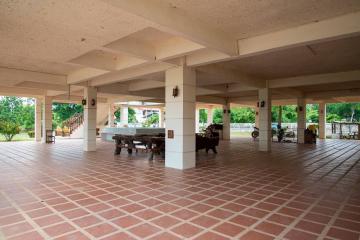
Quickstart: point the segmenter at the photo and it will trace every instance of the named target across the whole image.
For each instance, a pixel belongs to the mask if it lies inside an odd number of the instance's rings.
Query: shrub
[[[32,138],[36,137],[35,136],[35,132],[32,130],[28,130],[27,132],[29,137]]]
[[[20,133],[20,125],[16,123],[12,122],[7,122],[5,121],[0,123],[0,134],[4,135],[6,141],[11,141],[15,135]]]

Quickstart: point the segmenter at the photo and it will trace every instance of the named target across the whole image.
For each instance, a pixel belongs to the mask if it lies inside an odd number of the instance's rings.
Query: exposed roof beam
[[[139,91],[143,90],[156,88],[165,87],[165,82],[152,80],[143,80],[139,81],[136,81],[129,83],[129,88],[128,86],[129,91]]]
[[[130,94],[128,90],[128,86],[123,84],[115,83],[117,84],[113,84],[101,86],[98,87],[97,90],[99,93],[114,94],[119,94],[126,95]]]
[[[104,70],[88,67],[84,67],[86,68],[82,68],[71,73],[67,76],[67,83],[69,84],[73,84],[83,82],[95,77],[100,76],[110,71]]]
[[[33,71],[18,69],[2,67],[0,67],[0,82],[2,85],[13,86],[22,82],[26,81],[30,81],[40,83],[48,83],[61,85],[65,85],[66,83],[66,76],[62,75],[53,74]]]
[[[330,19],[323,20],[321,21],[283,30],[245,39],[239,40],[239,56],[245,56],[254,55],[285,48],[319,42],[326,40],[330,40],[360,34],[360,12],[353,13]]]
[[[69,89],[68,85],[64,85],[52,84],[42,83],[27,81],[23,82],[22,82],[16,85],[16,87],[20,87],[34,89],[52,90],[57,91],[68,91]]]
[[[121,53],[125,54],[148,61],[155,61],[155,49],[151,46],[142,41],[128,37],[127,37],[120,39],[108,44],[101,48],[102,50],[106,51],[110,51],[114,53]]]
[[[40,89],[30,89],[28,88],[16,87],[0,86],[0,95],[5,96],[10,96],[29,97],[34,97],[45,96],[46,94],[46,90]]]
[[[164,71],[172,67],[172,65],[167,63],[158,62],[156,63],[147,64],[141,67],[137,68],[137,67],[126,69],[124,70],[111,72],[98,77],[93,78],[90,83],[91,86],[96,86],[113,83],[116,82],[122,82],[137,79],[142,76],[145,76],[154,73],[156,73]]]
[[[301,91],[293,88],[276,88],[271,91],[277,94],[293,98],[293,97],[298,98],[305,96],[303,95],[305,94]]]
[[[265,81],[258,79],[242,73],[238,71],[233,69],[229,69],[216,65],[209,65],[211,66],[206,66],[198,67],[197,69],[198,71],[202,71],[210,74],[213,76],[217,76],[220,78],[230,82],[238,82],[243,84],[247,86],[260,88],[265,87]]]
[[[355,81],[359,81],[360,79],[360,70],[356,70],[354,71],[340,72],[323,74],[309,75],[294,77],[277,79],[269,80],[269,86],[270,88],[293,87],[305,86],[310,85],[327,84],[345,82]]]
[[[209,96],[197,96],[196,99],[197,102],[207,103],[212,104],[210,103],[215,104],[224,105],[226,104],[226,100],[225,99],[221,97]]]
[[[185,12],[180,9],[165,3],[160,0],[151,0],[153,1],[143,0],[120,1],[114,0],[103,0],[103,1],[120,8],[128,12],[143,18],[155,24],[159,29],[185,38],[209,48],[215,49],[228,55],[233,56],[238,54],[237,43],[236,39],[224,32],[198,20],[191,16],[186,15]]]
[[[339,90],[327,91],[323,91],[309,92],[305,94],[306,99],[307,98],[310,98],[316,100],[318,100],[324,98],[332,98],[343,97],[360,96],[360,89],[350,89],[346,90]]]

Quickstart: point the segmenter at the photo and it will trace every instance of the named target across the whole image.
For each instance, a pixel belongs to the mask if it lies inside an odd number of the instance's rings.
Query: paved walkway
[[[53,145],[46,145],[32,142],[0,143],[0,239],[65,239],[69,240],[88,239],[203,239],[207,240],[216,239],[335,239],[358,240],[360,235],[360,141],[323,141],[314,146],[310,145],[282,144],[274,143],[272,153],[260,153],[256,151],[257,143],[247,139],[239,139],[229,142],[222,142],[217,155],[199,152],[197,169],[181,171],[164,168],[164,162],[157,160],[149,162],[145,153],[141,153],[129,157],[126,152],[114,157],[112,144],[99,142],[97,153],[83,153],[81,140],[62,140]]]

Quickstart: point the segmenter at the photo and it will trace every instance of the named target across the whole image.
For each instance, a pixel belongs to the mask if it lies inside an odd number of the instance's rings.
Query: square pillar
[[[297,101],[297,142],[300,143],[304,143],[304,132],[306,128],[306,106],[305,99],[301,98],[298,98]]]
[[[255,127],[259,128],[259,108],[257,105],[254,109],[255,113]]]
[[[46,143],[46,131],[49,130],[53,130],[52,127],[52,98],[48,96],[46,96],[43,98],[42,113],[42,142],[45,143]]]
[[[226,102],[228,103],[225,105],[223,105],[223,140],[230,140],[230,118],[231,114],[230,107],[230,103]]]
[[[200,129],[199,125],[200,117],[200,109],[198,108],[196,108],[195,115],[195,133],[199,133]]]
[[[181,169],[186,169],[195,167],[196,160],[195,149],[195,107],[196,103],[195,94],[196,75],[194,70],[185,66],[179,66],[167,70],[165,76],[165,92],[166,114],[166,141],[165,164],[166,167]],[[173,89],[178,89],[178,95],[173,97]]]
[[[164,128],[165,126],[165,110],[164,108],[160,108],[159,111],[159,126],[160,128]]]
[[[261,88],[263,89],[259,89],[259,151],[271,151],[271,130],[272,132],[271,125],[271,90],[268,88]]]
[[[127,126],[128,124],[128,106],[122,105],[120,109],[120,120],[121,126]]]
[[[42,100],[40,98],[36,98],[35,101],[35,130],[34,128],[35,136],[35,141],[40,142],[41,140],[41,127],[42,123],[41,122],[42,118],[41,113],[42,113],[41,109],[42,105]]]
[[[108,115],[108,127],[114,127],[115,123],[114,125],[114,115],[115,109],[113,104],[109,104]]]
[[[319,138],[321,139],[325,139],[326,137],[326,104],[324,103],[320,103],[319,106]]]
[[[280,126],[281,128],[282,122],[282,107],[280,104],[278,111],[278,126]]]
[[[207,126],[211,125],[213,122],[213,110],[212,106],[208,108],[207,111]]]
[[[84,90],[84,99],[86,99],[86,104],[84,107],[84,139],[83,150],[86,151],[96,151],[96,123],[97,101],[97,92],[96,88],[92,87],[85,87]]]

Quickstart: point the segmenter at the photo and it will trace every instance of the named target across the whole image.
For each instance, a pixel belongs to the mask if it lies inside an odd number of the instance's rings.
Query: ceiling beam
[[[128,91],[139,91],[148,89],[152,89],[156,88],[165,87],[165,82],[161,81],[149,80],[143,80],[139,81],[136,81],[129,83]]]
[[[155,61],[155,51],[154,47],[147,44],[143,41],[129,37],[125,37],[123,38],[115,41],[108,44],[101,48],[102,50],[106,51],[110,51],[116,53],[121,53],[129,55],[133,57],[134,57],[148,61]]]
[[[16,87],[0,86],[0,95],[3,96],[9,96],[28,97],[41,97],[46,95],[46,90],[40,89],[32,89],[20,87]]]
[[[82,68],[71,73],[67,76],[67,83],[70,84],[74,84],[86,81],[92,78],[103,75],[109,72],[110,71],[104,70],[88,67],[84,67],[86,68]]]
[[[360,89],[349,89],[347,90],[341,90],[323,91],[309,92],[305,94],[306,99],[307,98],[310,98],[315,100],[331,98],[345,97],[360,96]]]
[[[185,12],[175,6],[167,4],[160,0],[151,0],[153,1],[143,0],[120,1],[114,0],[103,0],[103,1],[120,8],[139,17],[143,18],[155,24],[155,27],[159,29],[185,38],[209,48],[214,49],[229,55],[230,57],[238,54],[237,42],[236,39],[219,29],[214,28],[208,24],[204,23],[193,17],[185,14]]]
[[[207,66],[202,66],[197,68],[197,71],[202,71],[211,74],[212,76],[216,76],[220,79],[222,79],[226,81],[227,82],[238,82],[251,87],[262,88],[266,86],[266,82],[260,79],[252,77],[241,72],[233,69],[228,69],[215,64]]]
[[[62,75],[53,74],[34,71],[25,70],[12,68],[0,67],[0,82],[2,85],[13,86],[22,82],[28,81],[40,83],[48,83],[52,84],[65,85],[66,83],[66,76]]]
[[[304,93],[302,91],[292,88],[276,88],[272,90],[272,92],[280,95],[289,97],[294,98],[292,97],[299,98],[304,97]]]
[[[239,47],[239,53],[240,57],[260,54],[290,47],[306,45],[314,43],[346,37],[360,34],[360,12],[353,13],[304,25],[258,36],[244,39],[238,41]]]
[[[137,79],[143,76],[144,76],[155,73],[162,72],[172,67],[173,65],[167,63],[159,62],[155,62],[157,63],[152,63],[144,65],[145,66],[136,67],[118,71],[111,72],[94,78],[90,81],[90,85],[92,86],[96,86],[113,83],[116,82],[122,82]]]
[[[355,81],[360,81],[360,70],[356,70],[352,71],[332,73],[320,74],[300,76],[296,77],[285,78],[269,80],[269,88],[294,87],[307,86],[311,85],[326,84],[346,82]]]

